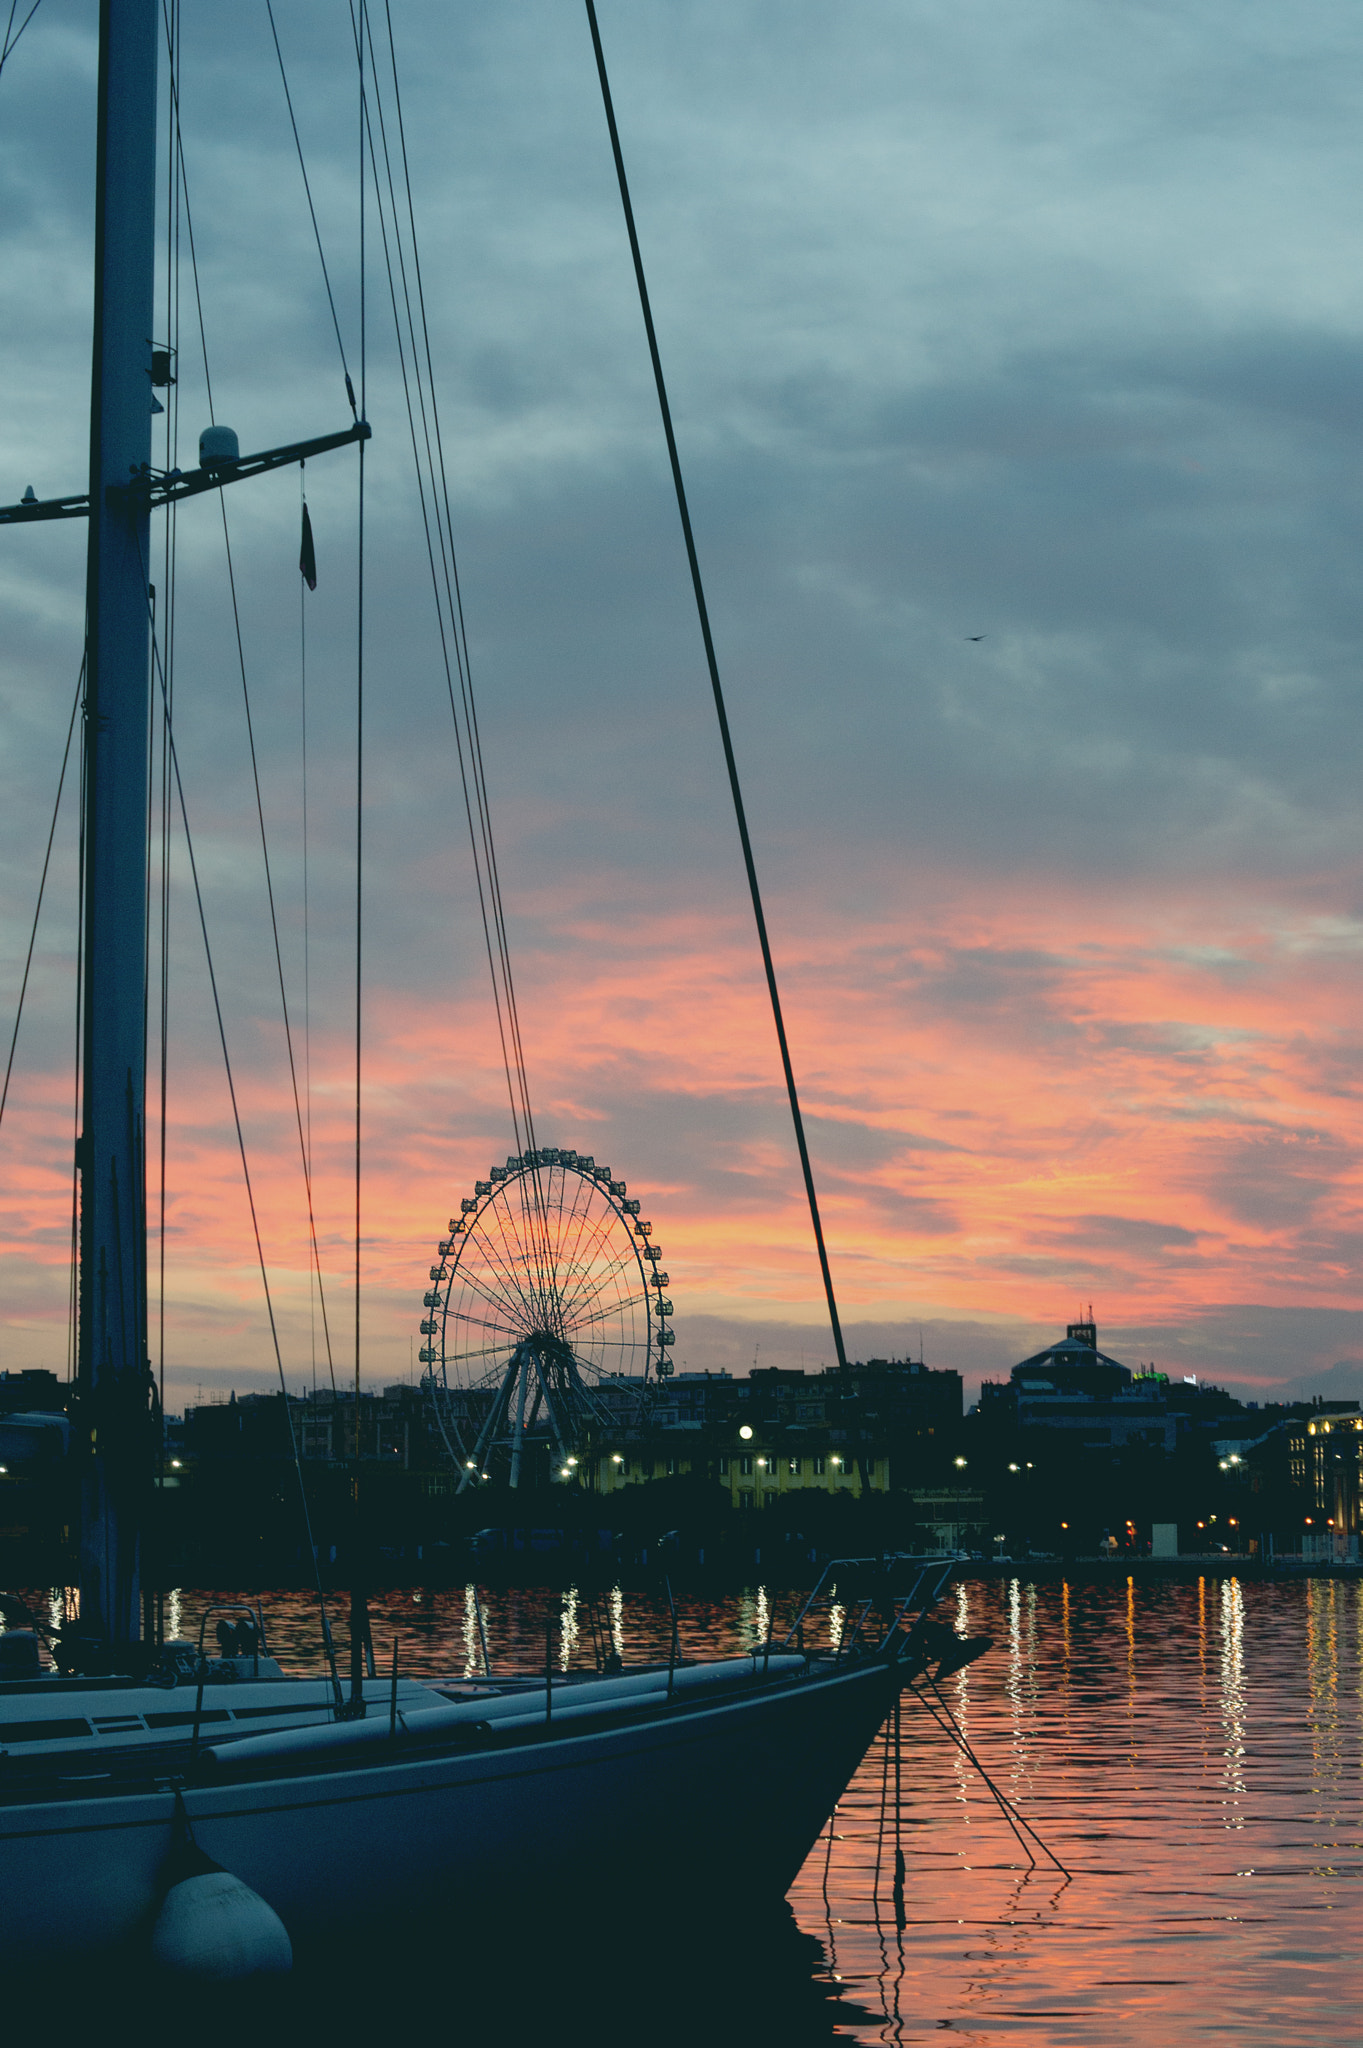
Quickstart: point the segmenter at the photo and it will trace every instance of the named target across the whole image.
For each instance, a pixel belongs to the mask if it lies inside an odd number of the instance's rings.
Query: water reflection
[[[349,1970],[303,1972],[289,1995],[294,2026],[344,2045],[417,2010],[449,2012],[451,2030],[480,2045],[553,2040],[776,2043],[913,2041],[946,2031],[991,2048],[1146,2048],[1151,2041],[1233,2040],[1238,2048],[1317,2048],[1320,2039],[1356,2040],[1355,1959],[1363,1939],[1363,1586],[1338,1582],[1030,1582],[1016,1578],[957,1585],[942,1608],[963,1633],[991,1632],[998,1648],[942,1688],[970,1740],[1029,1821],[1078,1875],[1067,1890],[1027,1862],[970,1765],[908,1697],[899,1752],[878,1738],[790,1893],[790,1910],[720,1930],[651,1922],[646,1897],[652,1859],[668,1854],[642,1811],[621,1816],[638,1863],[643,1926],[594,1925],[558,1953],[559,1900],[529,1900],[530,1919],[470,1951],[463,1929],[374,1931],[370,1991],[352,1996]],[[595,1603],[584,1589],[475,1589],[392,1591],[373,1603],[374,1629],[399,1633],[405,1670],[450,1677],[482,1668],[480,1613],[495,1671],[543,1669],[547,1623],[562,1666],[588,1670],[607,1642],[628,1663],[667,1659],[672,1622],[665,1592],[617,1585]],[[747,1651],[771,1621],[766,1588],[721,1595],[677,1593],[677,1626],[683,1656]],[[321,1668],[317,1604],[299,1593],[264,1594],[272,1641],[292,1668]],[[241,1595],[183,1589],[166,1607],[193,1636],[207,1603]],[[715,1815],[716,1857],[743,1816]],[[895,1849],[905,1858],[902,1910],[893,1886]],[[848,1626],[836,1601],[827,1640]]]
[[[1225,1780],[1229,1796],[1226,1826],[1241,1828],[1245,1822],[1238,1806],[1245,1789],[1243,1765],[1245,1754],[1244,1591],[1238,1580],[1220,1584],[1221,1660],[1221,1711],[1224,1734]]]
[[[563,1593],[560,1629],[560,1667],[565,1673],[573,1667],[578,1646],[580,1633],[578,1618],[578,1592],[576,1586],[571,1586]]]
[[[483,1665],[481,1642],[479,1602],[476,1588],[471,1583],[464,1588],[463,1640],[464,1662],[461,1676],[468,1678],[480,1673]]]

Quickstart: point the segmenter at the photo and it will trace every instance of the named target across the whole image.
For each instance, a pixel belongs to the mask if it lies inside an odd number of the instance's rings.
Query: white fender
[[[241,1880],[214,1862],[196,1844],[181,1795],[176,1791],[175,1836],[164,1878],[166,1889],[150,1938],[153,1966],[173,1977],[201,1982],[242,1980],[262,1976],[287,1974],[292,1968],[292,1947],[286,1928],[269,1904]]]

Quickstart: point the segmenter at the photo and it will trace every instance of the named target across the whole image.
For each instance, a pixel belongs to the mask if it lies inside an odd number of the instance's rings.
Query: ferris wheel
[[[421,1321],[423,1381],[445,1449],[461,1470],[460,1489],[502,1473],[516,1487],[527,1450],[547,1444],[562,1475],[571,1475],[580,1449],[599,1428],[638,1420],[651,1380],[671,1376],[668,1275],[661,1267],[661,1250],[623,1180],[576,1151],[544,1148],[506,1159],[463,1200],[433,1263]]]

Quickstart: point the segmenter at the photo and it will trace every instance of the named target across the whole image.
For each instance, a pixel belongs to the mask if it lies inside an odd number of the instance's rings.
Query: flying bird
[[[987,636],[983,634],[966,636],[967,641],[973,643],[979,643]]]

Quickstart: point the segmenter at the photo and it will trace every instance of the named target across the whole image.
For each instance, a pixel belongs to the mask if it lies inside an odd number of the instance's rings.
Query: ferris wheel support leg
[[[552,1377],[547,1368],[544,1360],[537,1349],[532,1352],[536,1373],[560,1463],[564,1462],[568,1455],[567,1435],[552,1385]]]
[[[527,1375],[518,1363],[516,1427],[511,1447],[510,1486],[514,1489],[519,1487],[522,1443],[525,1419],[525,1408],[527,1389]]]
[[[519,1369],[519,1352],[513,1356],[478,1436],[474,1453],[477,1470],[481,1473],[486,1467],[487,1459],[510,1409],[511,1389]]]

